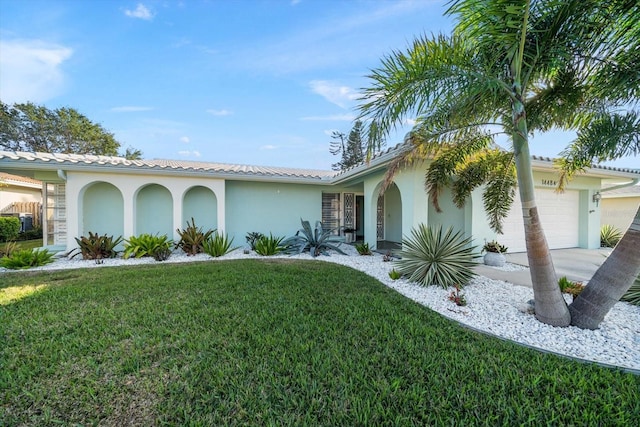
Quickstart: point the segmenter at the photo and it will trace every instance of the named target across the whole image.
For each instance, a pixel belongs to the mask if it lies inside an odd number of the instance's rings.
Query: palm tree
[[[486,157],[491,150],[491,142],[497,133],[508,134],[512,150],[500,160],[505,178],[509,176],[509,154],[515,169],[517,186],[522,203],[526,244],[536,305],[536,316],[540,321],[556,326],[568,326],[572,318],[559,289],[555,272],[535,202],[529,141],[534,131],[543,132],[552,129],[590,129],[603,117],[609,117],[616,109],[637,103],[639,92],[640,5],[635,1],[615,0],[604,2],[595,0],[453,0],[446,13],[458,19],[452,36],[418,37],[406,52],[397,51],[384,58],[381,66],[370,74],[372,85],[364,90],[359,119],[368,120],[369,149],[376,148],[389,132],[408,118],[417,117],[417,124],[409,135],[407,152],[388,170],[388,176],[417,158],[445,156],[447,151],[453,150],[448,166],[441,168],[439,180],[429,176],[432,170],[427,171],[427,184],[432,201],[440,189],[434,182],[446,183],[448,173],[458,171],[457,164],[470,163],[468,159]],[[494,200],[492,215],[499,220],[499,202],[494,201],[501,187],[507,193],[512,187],[508,178],[496,181],[493,195],[485,193],[485,207],[488,198]],[[616,144],[615,131],[609,135]]]
[[[573,325],[583,328],[596,329],[612,306],[626,293],[640,275],[640,205],[632,223],[607,259],[591,278],[588,285],[569,307]],[[629,155],[640,155],[640,115],[633,111],[622,115],[600,118],[590,129],[579,133],[576,141],[564,151],[562,160],[559,162],[563,172],[563,177],[569,178],[596,161],[606,161]]]

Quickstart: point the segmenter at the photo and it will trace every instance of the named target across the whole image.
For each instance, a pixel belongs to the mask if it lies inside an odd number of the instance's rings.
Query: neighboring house
[[[610,224],[624,233],[630,226],[640,205],[640,184],[622,188],[608,190],[605,188],[602,192],[602,198],[600,203],[602,212],[601,217],[601,225]]]
[[[0,172],[0,215],[5,215],[14,214],[20,216],[31,216],[32,226],[39,226],[40,222],[42,195],[42,182],[28,177],[16,175]]]
[[[401,171],[383,195],[380,191],[387,166],[399,153],[402,147],[397,146],[376,156],[369,162],[342,172],[165,160],[128,160],[116,157],[35,153],[0,152],[0,169],[44,181],[45,245],[71,250],[76,246],[74,238],[92,232],[126,237],[146,233],[166,234],[177,240],[177,230],[193,217],[197,225],[226,232],[239,245],[244,244],[246,233],[253,231],[291,237],[300,227],[300,219],[321,220],[329,227],[354,228],[357,236],[373,247],[382,247],[386,242],[398,243],[418,224],[452,226],[473,237],[476,244],[481,245],[487,240],[497,239],[513,252],[525,250],[521,210],[518,199],[505,223],[505,235],[498,236],[490,230],[483,207],[481,191],[475,191],[463,209],[456,208],[446,193],[441,200],[442,213],[437,213],[428,200],[424,187],[425,163]],[[571,181],[564,193],[555,194],[557,175],[551,159],[534,157],[532,161],[539,211],[551,248],[584,247],[599,248],[600,210],[593,196],[604,186],[629,183],[640,177],[640,172],[635,171],[595,167]]]

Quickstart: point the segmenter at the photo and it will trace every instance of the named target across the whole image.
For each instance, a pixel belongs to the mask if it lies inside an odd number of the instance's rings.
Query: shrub
[[[448,297],[448,299],[456,304],[456,305],[461,306],[466,306],[467,304],[466,298],[464,294],[462,292],[461,294],[461,289],[459,285],[455,285],[455,290],[451,291]]]
[[[507,247],[500,244],[496,241],[495,240],[490,242],[485,243],[483,247],[481,252],[501,253],[505,253],[509,250],[508,249]]]
[[[356,244],[355,247],[356,249],[359,254],[364,256],[365,255],[372,255],[372,252],[370,248],[368,243],[364,242],[366,243]]]
[[[191,218],[191,224],[187,223],[187,227],[181,230],[177,228],[177,231],[180,236],[180,241],[176,244],[176,248],[182,249],[188,256],[192,256],[204,252],[204,242],[213,234],[215,230],[209,230],[204,232],[201,227],[197,227],[195,224],[194,218]]]
[[[571,295],[574,299],[584,290],[584,285],[580,282],[574,282],[567,279],[567,277],[561,277],[558,282],[558,284],[562,293],[566,293]]]
[[[263,237],[264,237],[263,233],[257,232],[248,232],[245,238],[251,249],[251,250],[255,250],[255,245],[257,241]]]
[[[0,257],[10,257],[12,253],[18,250],[19,246],[17,242],[13,241],[8,241],[4,246],[2,250],[0,250]]]
[[[166,234],[161,236],[144,233],[138,236],[133,236],[126,240],[125,239],[124,258],[128,258],[132,256],[136,258],[145,257],[153,257],[157,260],[162,261],[168,258],[167,251],[170,256],[171,251],[170,248],[173,243]]]
[[[235,249],[231,247],[233,242],[233,238],[229,241],[227,234],[221,234],[215,231],[212,236],[205,240],[203,244],[203,251],[207,254],[213,257],[218,257],[222,256]]]
[[[389,276],[392,280],[397,280],[401,278],[402,276],[402,274],[396,270],[394,269],[392,269],[389,273],[388,272]]]
[[[400,253],[401,259],[395,262],[399,272],[409,277],[410,281],[417,282],[423,285],[438,285],[445,288],[466,284],[473,275],[472,268],[474,266],[473,257],[477,255],[474,251],[476,247],[471,245],[471,237],[465,238],[461,231],[455,232],[451,227],[443,232],[442,227],[431,228],[421,223],[417,229],[412,229],[410,238],[403,238],[403,249]]]
[[[295,236],[289,238],[282,242],[287,248],[286,251],[290,253],[301,253],[306,250],[309,250],[310,254],[314,257],[331,249],[342,254],[346,254],[330,241],[333,236],[332,230],[328,229],[324,229],[321,222],[317,221],[315,225],[315,229],[312,229],[309,222],[301,219],[302,229],[298,230]]]
[[[282,245],[282,241],[284,240],[284,237],[277,237],[270,234],[269,236],[262,236],[256,240],[254,247],[255,252],[260,255],[265,256],[270,256],[275,255],[285,250],[285,246]]]
[[[10,255],[0,259],[0,266],[10,269],[26,269],[26,268],[42,266],[53,262],[53,254],[46,249],[24,249],[13,251]]]
[[[12,216],[13,217],[0,217],[0,241],[8,241],[17,239],[19,235],[21,226],[20,219]]]
[[[622,237],[622,232],[618,229],[611,225],[606,224],[602,226],[600,231],[601,247],[607,247],[612,248],[616,246],[619,241]]]
[[[80,254],[81,254],[84,260],[96,260],[96,263],[102,263],[102,259],[115,258],[119,252],[114,248],[123,241],[121,236],[115,239],[111,236],[103,235],[99,235],[96,233],[89,232],[89,237],[81,236],[81,239],[75,238],[75,239],[79,246],[76,250],[77,252],[71,256],[72,258]]]
[[[20,240],[30,240],[41,239],[43,236],[41,227],[35,227],[31,229],[20,233],[19,237],[17,238]]]
[[[623,296],[620,300],[628,302],[634,305],[640,305],[640,276],[638,276],[635,281],[629,289]]]

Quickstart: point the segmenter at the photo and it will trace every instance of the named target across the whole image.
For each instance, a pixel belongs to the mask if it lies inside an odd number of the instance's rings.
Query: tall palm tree
[[[536,304],[536,316],[540,321],[556,326],[569,326],[571,316],[560,291],[535,201],[529,140],[533,133],[554,129],[590,129],[600,118],[610,116],[615,109],[637,103],[640,29],[640,6],[637,1],[618,0],[453,0],[446,13],[457,18],[454,34],[417,38],[406,52],[396,51],[382,60],[382,65],[370,74],[371,86],[364,90],[359,118],[368,119],[369,149],[377,147],[389,132],[408,118],[417,117],[417,124],[408,139],[409,148],[388,173],[393,174],[399,167],[421,156],[441,155],[446,148],[470,145],[467,154],[457,158],[462,163],[475,156],[486,156],[496,129],[509,136],[511,143],[510,153],[522,204],[526,244]],[[428,175],[427,179],[430,195],[439,193],[438,180]],[[504,180],[494,188],[509,191],[510,181]],[[441,176],[458,169],[444,166],[441,171]],[[508,172],[509,166],[507,159],[502,158],[500,165]],[[496,213],[500,203],[494,203]]]
[[[633,284],[636,278],[640,277],[640,205],[632,223],[612,252],[590,280],[588,285],[569,307],[573,326],[590,329],[596,329],[614,304],[622,297]],[[563,177],[570,178],[581,170],[589,166],[595,161],[606,161],[629,155],[640,155],[640,114],[632,111],[622,115],[615,115],[611,117],[601,117],[588,130],[579,133],[576,141],[565,150],[559,163],[563,172]]]

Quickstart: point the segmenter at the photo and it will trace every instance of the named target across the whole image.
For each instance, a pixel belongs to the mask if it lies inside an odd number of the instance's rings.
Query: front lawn
[[[361,272],[326,262],[279,260],[220,261],[47,272],[0,273],[0,425],[98,424],[103,425],[502,425],[635,425],[640,418],[640,377],[542,353],[469,331],[391,290]]]

